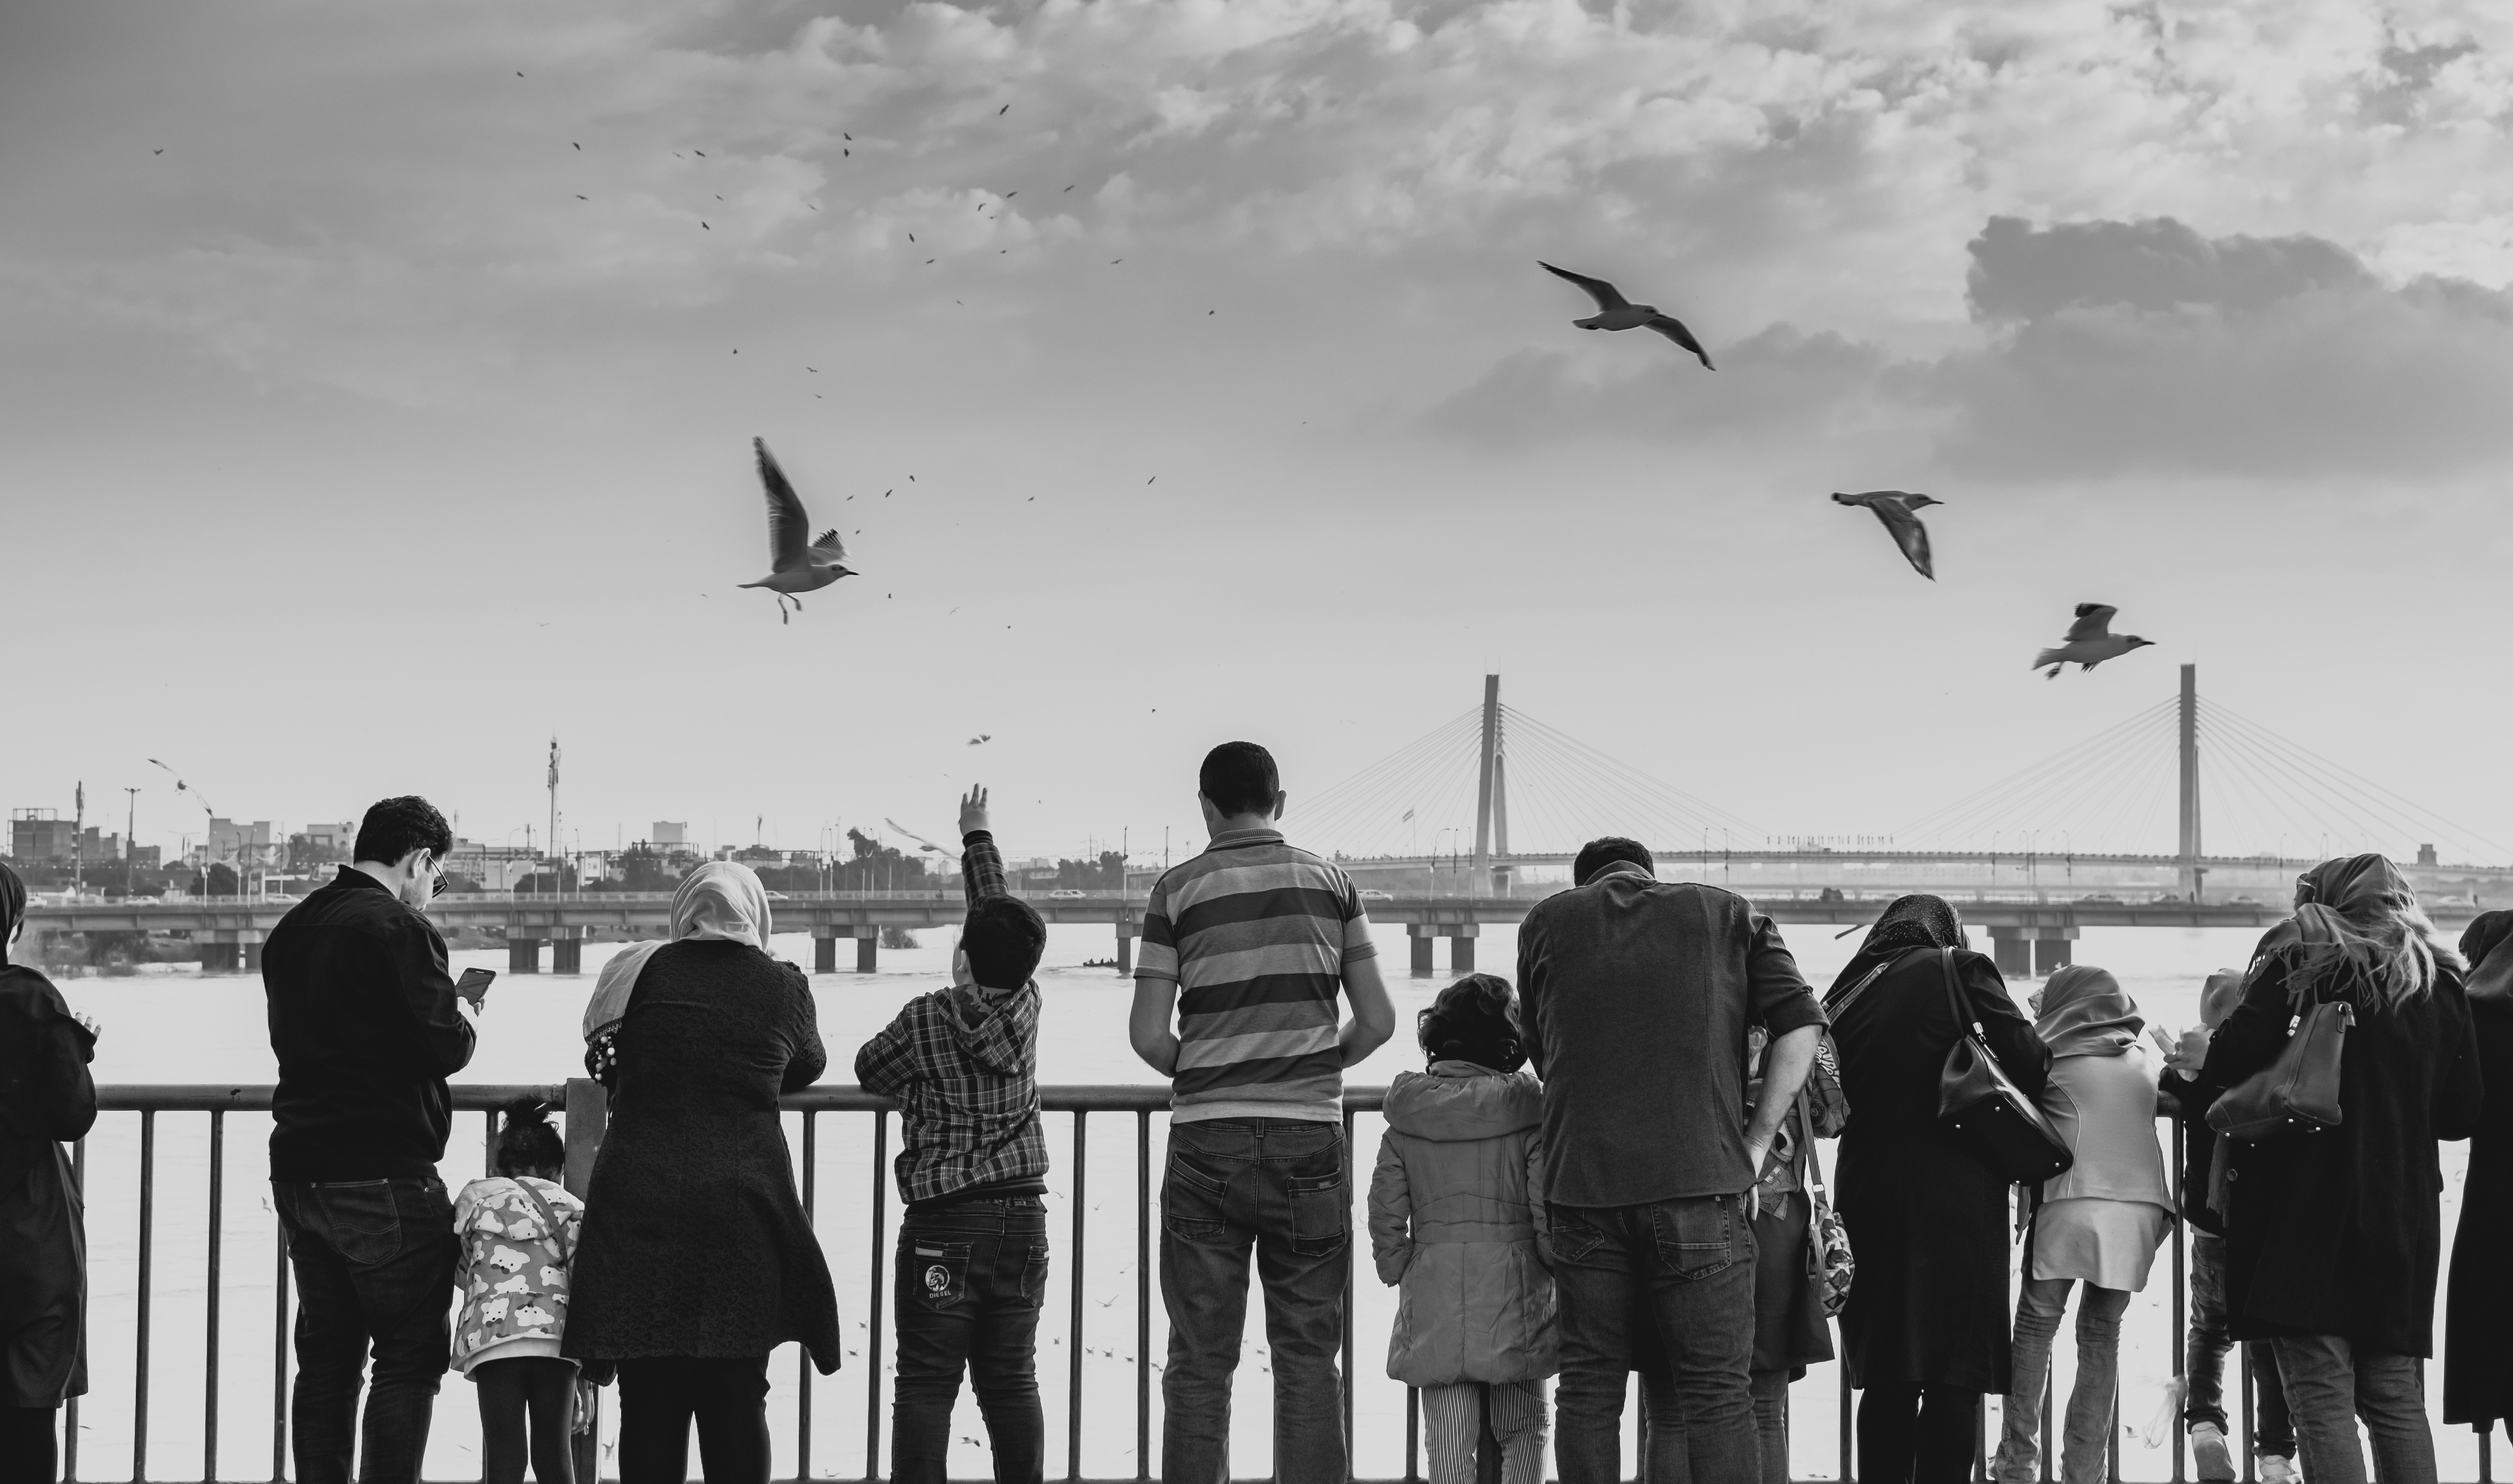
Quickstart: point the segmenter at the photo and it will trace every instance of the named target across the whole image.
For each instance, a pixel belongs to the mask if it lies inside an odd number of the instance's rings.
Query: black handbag
[[[2353,1008],[2343,1000],[2304,1004],[2304,987],[2298,975],[2291,998],[2291,1017],[2287,1039],[2271,1064],[2223,1092],[2211,1106],[2206,1117],[2211,1128],[2234,1141],[2254,1143],[2338,1126],[2343,1120],[2340,1094],[2345,1035],[2354,1023]]]
[[[2036,1184],[2071,1169],[2074,1155],[2043,1110],[2010,1079],[1987,1045],[1981,1022],[1967,1013],[1954,971],[1953,948],[1941,948],[1939,954],[1945,988],[1960,1035],[1941,1071],[1938,1122],[2004,1180],[2018,1184]]]

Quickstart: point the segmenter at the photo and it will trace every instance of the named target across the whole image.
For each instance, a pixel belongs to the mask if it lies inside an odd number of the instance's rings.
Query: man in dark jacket
[[[299,1294],[292,1436],[299,1484],[347,1484],[365,1358],[372,1344],[375,1372],[363,1423],[364,1484],[416,1482],[450,1344],[449,1303],[459,1258],[449,1196],[434,1168],[445,1150],[453,1107],[445,1078],[466,1065],[474,1051],[477,1003],[458,993],[443,939],[420,911],[440,888],[452,835],[444,817],[421,797],[380,801],[365,814],[350,865],[287,914],[271,934],[262,958],[270,1035],[279,1065],[270,1151],[272,1187]]]
[[[1624,1477],[1619,1457],[1620,1410],[1636,1357],[1655,1352],[1670,1361],[1694,1484],[1755,1484],[1761,1469],[1748,1378],[1755,1342],[1753,1191],[1779,1124],[1812,1065],[1825,1017],[1771,921],[1731,892],[1655,880],[1653,856],[1636,841],[1611,837],[1590,842],[1574,862],[1575,888],[1536,903],[1521,926],[1519,959],[1525,1047],[1545,1087],[1541,1141],[1562,1348],[1556,1457],[1563,1484],[1611,1484]],[[1743,1105],[1748,1026],[1755,1024],[1772,1036],[1761,1098],[1749,1122]]]

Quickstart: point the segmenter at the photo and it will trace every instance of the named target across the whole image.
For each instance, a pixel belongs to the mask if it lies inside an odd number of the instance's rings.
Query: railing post
[[[866,1347],[864,1352],[867,1394],[866,1462],[865,1484],[880,1479],[881,1393],[884,1279],[886,1267],[883,1240],[884,1211],[887,1193],[887,1112],[874,1112],[874,1143],[871,1172],[870,1291]]]
[[[811,1477],[813,1358],[808,1345],[799,1345],[798,1350],[798,1394],[796,1481],[802,1484]],[[816,1225],[816,1168],[817,1162],[816,1112],[806,1109],[802,1115],[803,1122],[801,1196],[808,1223]]]
[[[1152,1475],[1149,1452],[1150,1431],[1149,1374],[1151,1232],[1153,1197],[1150,1177],[1150,1110],[1137,1109],[1138,1155],[1137,1354],[1137,1481],[1148,1481]]]
[[[144,1484],[146,1477],[152,1293],[155,1111],[143,1109],[140,1115],[140,1178],[138,1256],[132,1484]]]
[[[220,1294],[222,1265],[223,1141],[223,1110],[213,1109],[210,1115],[209,1206],[207,1240],[205,1337],[206,1373],[204,1401],[203,1480],[217,1481],[219,1383]]]
[[[1072,1251],[1068,1264],[1070,1299],[1067,1480],[1078,1481],[1082,1478],[1082,1410],[1084,1355],[1084,1281],[1087,1194],[1087,1112],[1077,1109],[1073,1114],[1073,1141]]]

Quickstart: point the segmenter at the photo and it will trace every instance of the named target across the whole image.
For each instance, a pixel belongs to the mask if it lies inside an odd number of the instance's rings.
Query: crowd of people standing
[[[1645,846],[1609,836],[1578,852],[1570,888],[1530,907],[1515,981],[1470,974],[1441,991],[1415,1024],[1423,1068],[1395,1078],[1365,1204],[1376,1275],[1399,1291],[1386,1372],[1420,1390],[1433,1484],[1465,1484],[1488,1435],[1508,1484],[1539,1484],[1548,1437],[1564,1484],[1621,1480],[1624,1396],[1640,1379],[1646,1477],[1691,1484],[1787,1484],[1788,1384],[1839,1347],[1857,1404],[1857,1477],[1881,1484],[1953,1484],[1971,1475],[1985,1397],[2002,1397],[1995,1478],[2037,1478],[2053,1343],[2073,1295],[2079,1362],[2053,1450],[2064,1484],[2099,1484],[2115,1429],[2120,1321],[2177,1220],[2193,1233],[2185,1424],[2201,1480],[2231,1481],[2247,1449],[2265,1483],[2364,1484],[2361,1422],[2383,1484],[2434,1484],[2424,1387],[2441,1249],[2439,1141],[2473,1140],[2446,1311],[2443,1419],[2485,1427],[2513,1413],[2513,1305],[2490,1262],[2513,1195],[2513,917],[2489,911],[2448,946],[2392,862],[2370,854],[2316,865],[2246,969],[2210,977],[2199,1024],[2170,1038],[2101,968],[2067,967],[2020,1008],[1951,904],[1929,895],[1896,900],[1819,996],[1766,915],[1720,888],[1660,880]],[[585,1064],[611,1091],[609,1129],[581,1190],[566,1188],[564,1143],[537,1103],[508,1108],[494,1175],[451,1194],[436,1173],[485,1004],[426,917],[453,835],[432,806],[406,796],[369,810],[349,867],[288,913],[263,953],[277,1088],[269,1179],[299,1294],[291,1445],[303,1484],[415,1481],[445,1371],[476,1383],[490,1484],[568,1482],[581,1388],[618,1382],[626,1484],[686,1479],[692,1427],[708,1480],[765,1484],[767,1356],[795,1341],[825,1375],[842,1355],[836,1293],[795,1183],[778,1102],[827,1067],[808,981],[770,952],[771,900],[747,868],[712,862],[679,884],[669,937],[607,963],[585,1017]],[[1253,1277],[1272,1352],[1275,1476],[1285,1484],[1345,1484],[1342,1349],[1356,1188],[1342,1076],[1397,1030],[1360,894],[1343,870],[1285,839],[1281,780],[1263,747],[1216,747],[1197,778],[1209,847],[1162,876],[1146,902],[1130,1041],[1173,1089],[1157,1262],[1168,1324],[1160,1478],[1228,1484],[1231,1404]],[[966,916],[948,985],[913,999],[856,1057],[857,1080],[900,1108],[892,1475],[941,1484],[962,1377],[976,1390],[999,1484],[1038,1484],[1046,1462],[1035,1350],[1050,1263],[1037,1061],[1044,923],[1007,886],[983,789],[961,801]],[[0,1484],[54,1480],[60,1404],[86,1389],[81,1196],[65,1146],[94,1123],[96,1032],[38,971],[0,962]],[[2021,1184],[1945,1106],[1950,1055],[1986,1057],[2056,1152],[2050,1177]],[[2347,1029],[2315,1128],[2227,1130],[2219,1116],[2292,1063],[2310,1011],[2339,1006]],[[2252,1436],[2228,1438],[2223,1360],[2242,1344],[2256,1391]],[[0,865],[0,948],[18,941],[26,893]],[[2174,1187],[2154,1132],[2160,1107],[2176,1117],[2184,1180]],[[1815,1144],[1839,1137],[1831,1211]]]

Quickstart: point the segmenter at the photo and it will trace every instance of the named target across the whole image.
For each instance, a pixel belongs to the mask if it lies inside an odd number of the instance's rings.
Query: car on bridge
[[[1061,888],[1050,891],[1047,895],[1050,900],[1080,900],[1086,897],[1087,893],[1079,889]]]
[[[1394,901],[1392,894],[1379,889],[1362,889],[1359,893],[1360,900],[1369,901]]]

